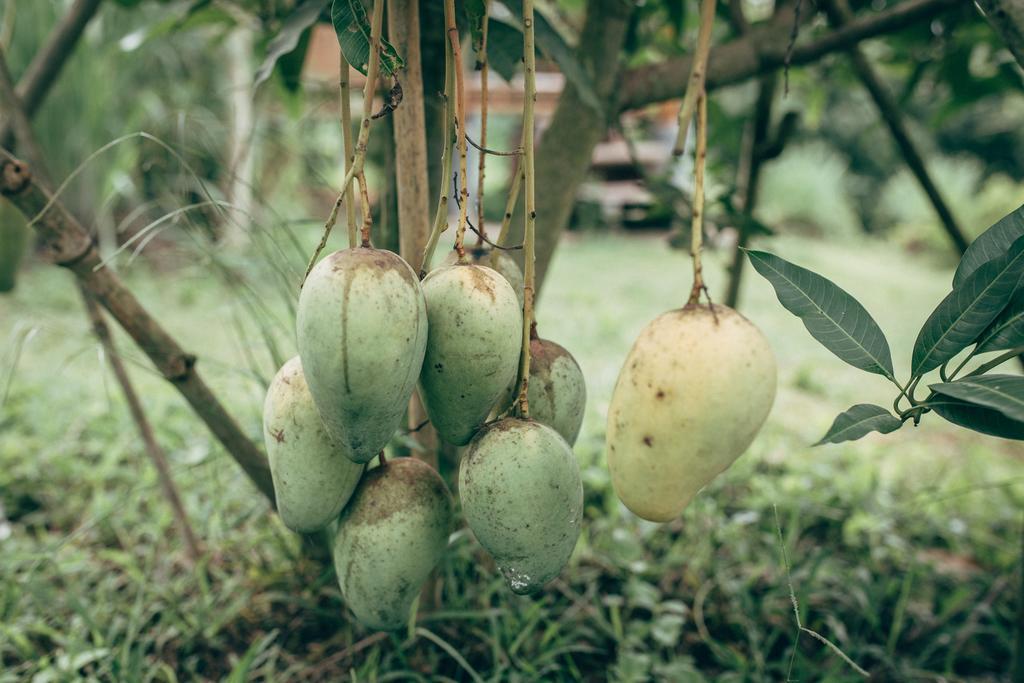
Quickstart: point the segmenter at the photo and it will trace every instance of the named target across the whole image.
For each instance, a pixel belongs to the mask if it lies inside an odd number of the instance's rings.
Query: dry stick
[[[443,134],[444,146],[442,154],[442,163],[440,195],[430,236],[424,250],[424,255],[418,272],[421,279],[426,275],[426,271],[431,262],[441,233],[448,229],[447,219],[448,215],[449,193],[451,187],[452,139],[454,124],[453,93],[453,84],[454,60],[452,48],[449,41],[445,41],[445,82],[443,120],[444,129]]]
[[[694,305],[698,303],[702,291],[706,293],[707,289],[703,282],[701,257],[704,204],[704,182],[707,148],[707,98],[705,93],[701,93],[697,99],[697,111],[695,167],[695,184],[691,228],[691,247],[690,252],[693,264],[693,283],[687,305]]]
[[[342,182],[339,194],[324,226],[322,237],[309,262],[302,280],[303,285],[324,248],[331,232],[336,223],[339,209],[354,178],[362,175],[373,112],[373,100],[379,69],[384,0],[374,0],[371,24],[370,49],[363,95],[363,115],[352,161]],[[364,209],[363,246],[369,246],[368,232],[370,227],[366,223]]]
[[[354,162],[354,144],[351,126],[351,104],[350,65],[343,51],[339,47],[340,63],[340,76],[339,80],[341,119],[345,160],[344,167],[346,175]],[[349,248],[355,248],[357,244],[357,229],[354,196],[351,186],[345,189],[345,199],[348,240]]]
[[[171,507],[175,524],[184,542],[187,554],[193,564],[201,557],[200,545],[190,524],[179,494],[172,477],[165,452],[156,440],[152,427],[144,412],[141,403],[119,354],[100,308],[93,297],[80,284],[79,288],[95,335],[103,347],[112,371],[121,388],[133,420],[138,430],[148,456],[156,469],[159,483],[164,495]]]
[[[716,0],[701,0],[700,13],[700,24],[698,34],[697,46],[689,77],[689,81],[679,113],[679,127],[673,152],[675,156],[683,155],[689,126],[698,98],[703,95],[707,71],[711,34],[715,13]]]
[[[523,172],[525,177],[524,282],[523,333],[520,372],[520,387],[518,401],[520,418],[529,418],[528,390],[530,366],[530,339],[533,317],[535,278],[535,226],[536,222],[534,138],[534,109],[536,101],[536,75],[533,0],[523,0],[524,65],[523,152]]]
[[[458,29],[456,23],[454,0],[445,0],[445,15],[448,35],[451,46],[453,59],[455,88],[455,120],[457,128],[457,140],[459,155],[459,220],[456,231],[455,248],[461,263],[465,261],[465,251],[463,246],[468,214],[467,144],[465,128],[466,124],[463,68]]]
[[[477,200],[477,225],[479,226],[477,246],[481,248],[486,238],[484,197],[485,191],[485,172],[487,152],[486,148],[487,140],[489,73],[489,65],[487,57],[488,20],[489,10],[489,2],[484,0],[484,12],[482,20],[482,31],[480,49],[478,56],[478,62],[480,66],[481,94],[481,101],[480,110],[481,122],[480,143],[474,146],[479,150]]]

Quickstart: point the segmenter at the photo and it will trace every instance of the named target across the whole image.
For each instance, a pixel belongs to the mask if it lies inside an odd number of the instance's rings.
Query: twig
[[[697,304],[702,292],[708,293],[703,280],[701,258],[703,226],[704,200],[704,180],[707,149],[707,100],[706,95],[702,93],[698,98],[697,108],[698,112],[696,130],[697,135],[695,161],[695,184],[691,228],[691,247],[690,252],[693,265],[693,282],[689,298],[688,305]]]
[[[487,57],[487,48],[489,5],[488,0],[483,0],[484,8],[481,31],[481,41],[477,59],[480,68],[481,98],[480,113],[481,121],[480,144],[471,143],[480,151],[478,162],[477,211],[477,221],[480,228],[477,232],[478,236],[478,246],[486,242],[485,211],[484,199],[485,191],[485,180],[486,160],[488,151],[486,147],[487,139],[489,80],[489,65]],[[467,132],[464,137],[469,141],[469,136]]]
[[[190,524],[179,494],[172,477],[165,452],[156,440],[153,430],[114,343],[112,336],[99,306],[86,289],[79,284],[80,292],[95,335],[101,344],[112,371],[122,390],[131,415],[141,437],[146,453],[155,467],[161,489],[171,508],[174,521],[183,540],[187,555],[193,565],[201,556],[200,545]]]
[[[339,49],[340,61],[340,77],[339,81],[341,116],[341,124],[343,136],[344,154],[345,159],[344,168],[347,174],[354,160],[354,144],[352,130],[350,83],[350,65],[345,56],[343,50]],[[344,192],[344,201],[346,208],[346,222],[349,248],[355,248],[357,243],[357,228],[353,190],[350,185]]]
[[[518,166],[514,170],[514,171],[508,195],[497,242],[502,245],[507,241],[513,215],[514,211],[524,179],[524,166],[522,158],[521,159],[525,137],[525,128],[520,140],[520,157]]]
[[[524,243],[508,246],[504,246],[489,239],[481,228],[480,230],[467,216],[467,228],[478,236],[479,240],[476,249],[480,249],[484,243],[494,248],[504,251],[510,251],[519,250],[524,248]],[[456,195],[456,203],[459,204],[459,199]]]
[[[534,11],[533,0],[523,0],[524,65],[524,82],[523,141],[523,171],[525,179],[525,212],[523,336],[520,369],[520,384],[518,400],[519,417],[529,418],[528,390],[530,366],[530,331],[532,326],[535,282],[535,228],[536,224],[534,134],[534,111],[536,100],[536,72],[534,30]]]
[[[469,145],[482,152],[493,156],[518,157],[522,155],[522,150],[518,149],[507,151],[496,150],[482,146],[482,143],[478,143],[467,133],[467,141]]]
[[[455,121],[457,128],[457,141],[459,156],[459,170],[460,184],[458,189],[461,199],[459,206],[460,210],[455,240],[455,249],[461,263],[466,256],[463,246],[468,214],[467,200],[469,196],[467,174],[467,154],[464,79],[460,42],[456,20],[454,0],[445,0],[445,16],[448,36],[452,51],[454,71],[455,91]]]
[[[371,24],[370,51],[363,94],[363,115],[352,161],[342,182],[339,194],[324,226],[322,237],[309,262],[302,280],[303,284],[316,263],[337,220],[338,211],[354,178],[362,176],[373,112],[373,97],[376,87],[379,69],[384,0],[374,0]],[[369,226],[366,219],[368,207],[364,207],[363,246],[369,247]],[[365,176],[361,182],[365,187]]]
[[[700,22],[696,49],[691,68],[688,84],[679,113],[679,127],[673,153],[676,157],[682,155],[684,151],[689,125],[693,117],[697,101],[704,93],[712,30],[717,0],[701,0],[700,11]]]
[[[444,145],[442,153],[442,162],[440,194],[430,236],[424,249],[424,253],[419,271],[419,275],[421,279],[426,275],[426,271],[429,267],[441,233],[447,229],[449,194],[451,183],[449,179],[451,173],[452,139],[454,127],[453,88],[454,57],[450,42],[445,40],[445,83],[443,115],[443,135]]]
[[[803,626],[799,611],[799,606],[792,583],[790,566],[778,514],[777,506],[773,503],[773,510],[780,549],[784,564],[789,594],[798,628],[798,641],[800,633],[805,633],[827,646],[860,675],[866,678],[870,677],[869,673],[857,664],[837,646],[825,637],[813,630]],[[793,655],[790,661],[790,665],[786,680],[791,680],[790,676],[792,671],[793,662],[795,658],[797,644],[795,641]]]

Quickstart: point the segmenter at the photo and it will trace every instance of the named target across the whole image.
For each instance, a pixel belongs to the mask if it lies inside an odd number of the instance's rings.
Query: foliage
[[[755,268],[772,284],[782,305],[801,318],[812,335],[836,356],[859,369],[883,375],[900,390],[892,406],[898,418],[879,406],[858,404],[839,416],[819,443],[858,439],[873,431],[890,433],[912,419],[916,425],[925,413],[933,411],[953,423],[987,434],[1024,440],[1024,383],[1010,376],[983,374],[1024,353],[1024,331],[1020,301],[1024,294],[1024,205],[986,230],[969,246],[954,275],[952,291],[940,302],[921,328],[913,348],[909,380],[904,384],[895,379],[888,344],[880,327],[857,300],[826,278],[767,253],[749,250],[748,255]],[[916,400],[915,390],[924,376],[938,367],[942,383],[930,385],[931,394],[923,400]],[[957,380],[957,376],[974,357],[985,352],[1009,350]],[[952,371],[947,370],[950,363],[968,349],[972,349]],[[904,397],[910,405],[905,410],[898,407]]]

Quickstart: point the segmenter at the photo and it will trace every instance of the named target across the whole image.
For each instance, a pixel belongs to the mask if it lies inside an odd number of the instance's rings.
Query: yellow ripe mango
[[[666,312],[650,323],[641,333],[627,357],[613,393],[607,423],[607,459],[614,489],[626,507],[643,519],[665,523],[679,515],[700,490],[734,462],[748,448],[770,412],[776,390],[776,362],[770,346],[757,327],[730,307],[689,305],[685,308]]]

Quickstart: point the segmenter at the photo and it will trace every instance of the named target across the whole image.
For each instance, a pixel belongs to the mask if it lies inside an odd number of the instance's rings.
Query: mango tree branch
[[[343,137],[344,167],[346,174],[354,162],[354,147],[353,134],[351,126],[351,104],[350,65],[345,56],[344,51],[339,49],[340,60],[339,79],[339,89],[341,118],[340,119]],[[357,228],[353,190],[350,184],[344,193],[344,200],[346,211],[346,223],[349,248],[355,248],[357,244]]]
[[[454,0],[445,0],[445,16],[448,35],[453,57],[455,89],[455,121],[457,128],[457,141],[459,156],[459,220],[456,232],[455,249],[461,262],[466,257],[463,246],[468,217],[468,178],[466,128],[464,72],[462,60],[460,42],[455,13]]]
[[[869,93],[904,159],[931,203],[947,234],[960,255],[964,255],[969,242],[957,222],[927,170],[923,157],[911,137],[897,102],[875,71],[869,59],[859,47],[853,45],[847,51],[856,75]],[[825,0],[824,8],[831,24],[838,29],[851,22],[853,14],[845,0]]]
[[[57,78],[64,65],[73,52],[87,25],[98,9],[102,0],[76,0],[67,13],[54,28],[44,44],[35,55],[17,85],[16,92],[28,119],[32,118]],[[9,121],[0,122],[0,146],[11,148],[14,132]]]
[[[781,11],[770,21],[752,27],[748,35],[720,45],[711,51],[707,75],[707,89],[712,89],[741,82],[757,75],[782,68],[786,63],[787,47],[793,19],[792,10]],[[790,56],[790,66],[797,66],[812,63],[831,53],[843,50],[864,40],[895,32],[921,22],[927,21],[963,4],[958,0],[907,0],[890,9],[859,18],[810,42],[795,45]],[[685,90],[687,77],[691,70],[692,56],[685,56],[624,71],[621,75],[621,93],[618,103],[620,110],[629,110],[676,98]]]
[[[85,228],[36,181],[27,165],[14,157],[5,149],[0,148],[0,192],[33,224],[46,255],[55,263],[70,270],[83,286],[118,322],[151,360],[159,372],[176,388],[259,489],[273,502],[273,488],[266,458],[225,409],[197,372],[195,356],[184,351],[159,323],[145,309],[112,271],[101,266],[100,256]]]
[[[424,278],[430,266],[441,233],[447,229],[449,194],[452,186],[451,171],[452,144],[455,124],[453,107],[454,101],[453,93],[454,87],[453,81],[454,61],[451,45],[446,39],[445,44],[445,74],[444,85],[443,126],[442,137],[444,145],[442,152],[440,193],[429,239],[425,247],[419,270],[419,277]]]
[[[679,128],[673,150],[673,156],[681,156],[684,151],[689,126],[694,114],[695,107],[698,99],[703,96],[710,47],[711,33],[713,25],[717,0],[702,0],[700,7],[700,22],[696,49],[691,66],[689,80],[678,116]]]
[[[489,0],[484,0],[484,11],[482,21],[481,40],[477,57],[477,62],[480,72],[480,143],[472,145],[480,151],[478,160],[477,211],[477,223],[479,227],[477,246],[482,246],[486,238],[485,213],[484,197],[485,193],[485,175],[487,154],[491,151],[486,149],[487,139],[489,83],[489,66],[487,58],[487,47],[489,7]]]
[[[530,334],[532,327],[535,284],[535,228],[536,224],[534,142],[534,112],[536,100],[536,75],[533,0],[523,0],[524,68],[523,147],[524,153],[522,163],[525,182],[525,213],[523,334],[520,369],[519,373],[520,383],[518,400],[519,414],[522,418],[529,418],[528,390],[530,369]]]

